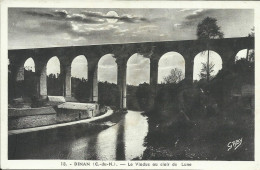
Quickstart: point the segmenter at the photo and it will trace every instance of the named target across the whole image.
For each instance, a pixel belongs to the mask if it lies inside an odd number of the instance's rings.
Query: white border
[[[17,7],[62,8],[191,8],[232,9],[255,9],[255,35],[260,35],[260,2],[254,1],[221,1],[223,2],[217,1],[98,1],[100,2],[77,0],[56,0],[54,3],[53,0],[46,0],[42,1],[36,0],[3,0],[0,1],[1,9],[1,58],[0,62],[1,66],[1,92],[0,90],[1,98],[1,164],[1,168],[4,169],[70,169],[68,168],[77,169],[106,169],[110,168],[117,169],[175,169],[173,168],[182,169],[232,169],[253,170],[260,169],[259,158],[259,154],[260,150],[259,146],[260,142],[259,134],[260,130],[259,106],[256,104],[260,102],[259,93],[259,86],[260,78],[259,76],[255,76],[255,104],[255,161],[114,161],[118,163],[123,162],[127,164],[129,162],[133,163],[138,162],[144,162],[148,163],[159,162],[157,163],[165,162],[178,163],[178,167],[160,167],[162,166],[154,167],[121,166],[113,167],[96,166],[88,167],[76,167],[78,166],[64,167],[60,166],[61,162],[65,162],[68,164],[74,163],[76,161],[68,160],[26,160],[16,161],[7,159],[7,144],[8,136],[7,125],[8,115],[7,82],[8,78],[7,75],[8,41],[8,28],[7,11],[8,7]],[[260,49],[260,39],[256,37],[255,53],[256,55],[260,54],[259,47]],[[259,57],[255,59],[255,74],[260,73]],[[192,167],[183,167],[179,165],[185,162],[192,163]],[[86,161],[91,163],[96,162],[112,162],[110,161]]]

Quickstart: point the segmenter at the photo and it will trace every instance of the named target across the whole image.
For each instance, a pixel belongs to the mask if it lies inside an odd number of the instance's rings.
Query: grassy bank
[[[142,159],[147,160],[250,160],[254,160],[254,115],[252,114],[252,110],[247,110],[237,106],[231,106],[212,116],[205,116],[195,120],[189,121],[182,120],[163,127],[158,124],[150,123],[150,130],[147,136],[147,148],[145,151]],[[239,140],[243,139],[240,146],[237,142],[236,150],[234,146],[230,148],[232,144],[228,142]]]

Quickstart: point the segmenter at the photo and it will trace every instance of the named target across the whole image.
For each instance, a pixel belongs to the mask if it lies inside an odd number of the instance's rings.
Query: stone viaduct
[[[35,70],[37,77],[37,96],[41,98],[47,98],[47,83],[46,66],[49,59],[54,56],[58,57],[60,61],[60,72],[62,76],[64,84],[63,93],[64,97],[71,97],[71,64],[74,58],[80,55],[84,55],[87,59],[88,63],[88,79],[91,83],[90,93],[90,97],[93,102],[98,102],[98,92],[97,69],[99,59],[106,54],[113,54],[116,59],[118,70],[117,82],[120,92],[120,108],[126,108],[126,79],[127,61],[133,54],[138,53],[150,58],[150,83],[152,86],[156,86],[158,77],[158,63],[161,56],[166,53],[172,51],[180,53],[184,57],[185,63],[185,81],[192,84],[193,80],[193,62],[196,55],[201,52],[207,49],[207,47],[211,50],[216,52],[221,56],[223,65],[222,68],[227,67],[235,61],[235,57],[238,52],[243,49],[254,49],[254,38],[248,37],[241,37],[237,38],[213,39],[209,41],[197,40],[173,41],[151,42],[116,44],[95,45],[81,46],[58,47],[48,48],[22,49],[8,51],[8,56],[11,67],[12,76],[12,80],[17,81],[24,79],[24,64],[27,59],[32,57],[35,63]]]

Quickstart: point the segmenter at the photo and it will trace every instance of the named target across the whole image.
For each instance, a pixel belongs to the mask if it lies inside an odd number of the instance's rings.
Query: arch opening
[[[24,73],[24,92],[26,97],[31,97],[35,95],[36,93],[36,87],[37,81],[35,73],[35,64],[34,60],[30,57],[31,58],[28,58],[25,62],[23,66],[24,70],[23,69]]]
[[[35,65],[34,61],[31,57],[27,59],[24,64],[24,69],[28,71],[35,72]]]
[[[62,96],[63,94],[63,82],[60,73],[60,62],[58,58],[59,57],[54,56],[53,57],[49,59],[46,66],[47,80],[47,95],[54,96]]]
[[[9,96],[16,97],[29,98],[33,97],[36,93],[36,88],[35,84],[37,83],[35,72],[35,65],[34,60],[30,57],[28,57],[20,67],[18,71],[16,79],[17,81],[14,86],[16,87],[10,87],[10,91],[12,91]],[[11,90],[12,89],[14,90]]]
[[[185,61],[184,57],[180,54],[176,52],[167,52],[169,53],[165,53],[160,59],[158,65],[158,81],[156,81],[160,84],[165,83],[177,83],[184,79],[185,77]]]
[[[84,55],[80,55],[76,57],[75,57],[72,62],[71,65],[71,95],[81,102],[85,102],[88,100],[90,92],[89,91],[88,75],[88,63],[87,59]]]
[[[150,82],[150,59],[143,56],[137,53],[135,53],[128,59],[127,64],[127,74],[126,78],[127,90],[127,108],[137,110],[146,110],[149,105],[150,100],[151,96],[151,90],[149,82]]]
[[[197,54],[194,59],[193,77],[193,81],[198,81],[202,79],[203,79],[207,80],[207,76],[209,79],[210,80],[216,76],[220,69],[221,71],[222,67],[222,59],[220,55],[214,51],[208,50],[210,51],[206,50]],[[209,56],[209,65],[208,62],[208,54]],[[206,73],[209,72],[209,76],[206,75],[208,74]],[[207,69],[208,68],[210,69]],[[208,70],[210,71],[207,71]]]
[[[57,56],[54,56],[48,60],[46,68],[47,70],[46,69],[47,73],[47,77],[48,76],[52,74],[56,76],[59,76],[60,74],[60,62]]]
[[[235,62],[237,62],[239,60],[244,59],[248,61],[252,61],[250,62],[254,61],[254,50],[252,49],[242,49],[244,50],[240,50],[236,55],[235,58]]]
[[[117,106],[118,108],[120,101],[120,95],[119,90],[117,84],[117,67],[116,58],[113,57],[113,54],[107,54],[103,56],[99,59],[98,66],[98,101],[101,105],[112,106]]]
[[[98,81],[101,82],[107,82],[115,84],[117,83],[117,65],[116,60],[113,56],[113,54],[107,54],[103,56],[102,56],[99,61],[98,64]]]
[[[71,76],[75,78],[84,79],[88,80],[88,62],[85,56],[84,55],[80,55],[73,59],[73,60],[71,64]]]
[[[139,84],[148,83],[149,83],[150,71],[150,59],[143,56],[137,53],[135,53],[128,59],[127,64],[127,84],[129,85],[138,86]]]

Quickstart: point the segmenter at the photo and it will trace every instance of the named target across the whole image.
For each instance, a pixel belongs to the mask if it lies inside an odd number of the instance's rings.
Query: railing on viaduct
[[[12,77],[14,81],[24,80],[24,64],[27,59],[31,57],[35,63],[35,70],[37,77],[37,92],[36,96],[43,98],[47,98],[47,79],[46,68],[48,60],[53,56],[57,56],[60,61],[60,71],[63,79],[64,87],[64,91],[63,93],[65,97],[71,97],[71,64],[74,58],[80,55],[84,55],[87,59],[88,63],[88,81],[90,81],[91,100],[97,102],[98,100],[98,92],[97,69],[99,59],[106,54],[113,54],[116,59],[118,73],[117,82],[121,94],[120,107],[122,108],[126,108],[126,79],[127,61],[134,53],[139,53],[150,59],[150,84],[156,87],[158,76],[158,63],[161,56],[166,53],[172,51],[180,53],[184,57],[185,63],[185,79],[187,83],[192,83],[193,79],[193,64],[195,56],[200,52],[208,49],[216,52],[221,56],[223,65],[222,68],[226,67],[235,61],[235,57],[238,52],[243,49],[254,49],[254,38],[250,37],[241,37],[237,38],[214,39],[209,41],[196,40],[174,41],[152,42],[133,43],[121,44],[90,45],[86,46],[55,47],[51,48],[20,49],[16,50],[8,50],[8,56],[11,67]]]

